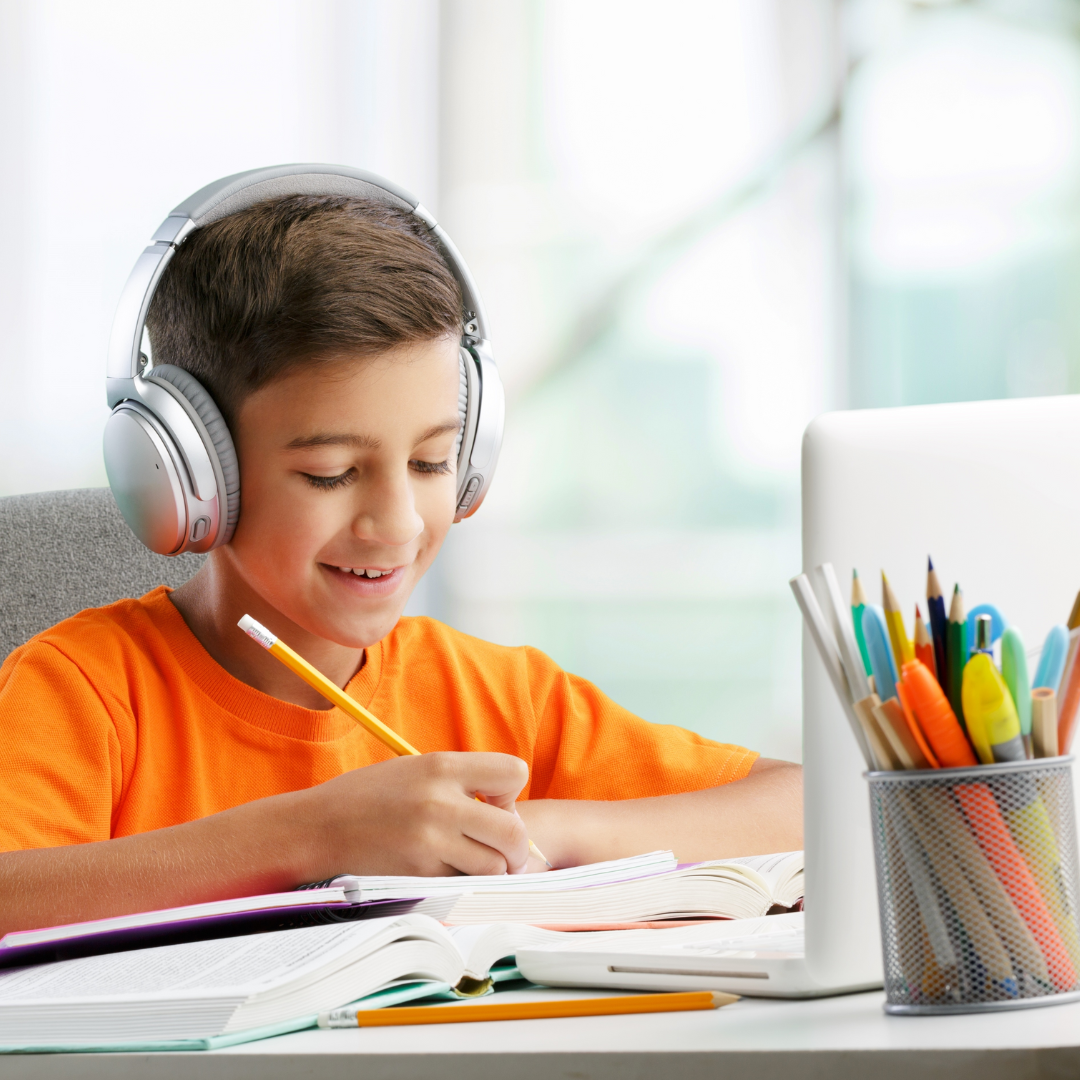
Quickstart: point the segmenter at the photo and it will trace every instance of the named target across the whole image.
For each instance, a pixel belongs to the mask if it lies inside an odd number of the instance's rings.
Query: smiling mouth
[[[394,573],[395,568],[384,570],[368,568],[357,568],[338,566],[334,568],[343,573],[350,573],[356,576],[373,580],[388,576]]]

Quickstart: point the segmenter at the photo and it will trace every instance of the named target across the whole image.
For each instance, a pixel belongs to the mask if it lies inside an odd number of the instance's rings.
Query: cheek
[[[453,521],[455,511],[457,486],[456,477],[450,476],[436,480],[427,479],[414,486],[414,505],[417,512],[424,521],[426,530],[430,536],[442,540]]]
[[[267,470],[253,469],[242,471],[240,516],[232,545],[246,562],[280,569],[310,560],[311,553],[320,547],[337,526],[329,517],[332,500],[319,499],[320,492],[306,492],[303,487]]]

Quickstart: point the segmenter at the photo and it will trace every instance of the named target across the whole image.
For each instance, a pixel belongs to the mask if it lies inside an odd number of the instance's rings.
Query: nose
[[[363,540],[393,547],[401,547],[413,541],[424,531],[425,523],[416,510],[412,487],[406,470],[395,470],[394,474],[372,477],[368,484],[363,485],[362,505],[353,522],[352,528],[355,535]]]

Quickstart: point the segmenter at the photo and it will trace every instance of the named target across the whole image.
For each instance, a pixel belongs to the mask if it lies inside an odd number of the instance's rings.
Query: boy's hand
[[[328,875],[337,873],[439,876],[462,874],[524,873],[528,862],[528,836],[513,804],[528,779],[528,768],[521,759],[505,754],[443,752],[396,758],[349,772],[306,791],[296,793],[315,837],[325,837]]]

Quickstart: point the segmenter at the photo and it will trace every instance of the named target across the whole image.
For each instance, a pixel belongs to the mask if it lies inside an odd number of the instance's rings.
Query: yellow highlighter
[[[969,736],[981,763],[986,764],[1009,761],[1025,761],[1026,757],[1017,710],[1005,682],[988,654],[979,652],[973,655],[963,669],[962,688],[962,703]]]
[[[371,713],[261,624],[248,615],[244,615],[237,625],[254,640],[321,694],[376,737],[399,756],[419,756],[420,752],[379,720]],[[530,839],[529,844],[530,853],[551,868],[551,864]]]

